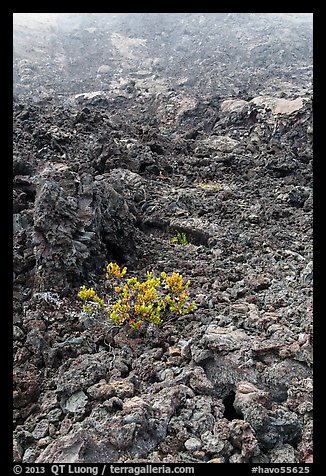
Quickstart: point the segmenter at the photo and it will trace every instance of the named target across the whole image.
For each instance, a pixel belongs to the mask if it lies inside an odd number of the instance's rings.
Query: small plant
[[[216,191],[218,191],[222,189],[222,186],[219,184],[215,182],[211,182],[203,183],[205,182],[201,182],[197,184],[197,187],[207,190]]]
[[[175,235],[174,236],[171,240],[172,243],[174,243],[182,245],[188,245],[189,243],[185,233],[183,232],[176,231]]]
[[[106,270],[105,295],[102,299],[94,289],[83,286],[78,293],[78,298],[83,301],[83,310],[89,319],[111,321],[119,327],[126,324],[132,329],[139,329],[144,322],[160,325],[167,321],[169,317],[185,315],[196,308],[195,303],[189,301],[188,289],[190,281],[184,282],[182,275],[174,272],[169,276],[163,271],[160,278],[154,277],[153,272],[147,272],[147,279],[139,282],[136,277],[124,278],[127,271],[126,267],[122,269],[115,263],[108,263]]]

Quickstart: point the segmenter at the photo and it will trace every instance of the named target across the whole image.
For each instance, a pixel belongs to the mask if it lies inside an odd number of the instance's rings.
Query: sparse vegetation
[[[222,189],[222,186],[219,184],[215,182],[201,182],[197,184],[197,187],[200,188],[213,191],[218,191]]]
[[[176,231],[176,232],[172,239],[171,240],[172,243],[174,243],[182,245],[188,245],[189,243],[189,242],[185,233],[183,232]]]
[[[142,323],[147,322],[159,325],[163,324],[169,317],[174,316],[181,317],[195,309],[195,303],[189,301],[188,289],[190,281],[185,282],[182,275],[174,272],[169,277],[164,271],[157,279],[152,272],[147,272],[147,279],[141,282],[135,277],[124,279],[127,270],[126,266],[122,269],[115,263],[109,263],[106,268],[105,297],[101,298],[93,288],[82,287],[77,296],[83,301],[83,310],[87,317],[96,320],[109,320],[118,326],[128,325],[132,329],[141,329]]]

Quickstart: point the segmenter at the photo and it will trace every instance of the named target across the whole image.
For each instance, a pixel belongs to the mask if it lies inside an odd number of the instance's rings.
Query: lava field
[[[13,252],[14,461],[29,463],[312,463],[312,434],[312,357],[313,223],[312,22],[309,14],[239,13],[186,13],[82,14],[41,14],[37,22],[14,13],[13,86]],[[189,293],[196,304],[194,312],[135,336],[123,327],[114,333],[111,326],[83,323],[77,293],[82,285],[101,289],[107,263],[112,262],[127,267],[129,275],[144,279],[148,271],[178,273],[190,280]],[[172,242],[176,232],[186,234],[188,245]]]

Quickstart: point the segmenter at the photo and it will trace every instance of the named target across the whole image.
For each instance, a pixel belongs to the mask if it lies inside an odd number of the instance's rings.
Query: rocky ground
[[[14,53],[14,252],[14,459],[18,462],[216,462],[225,463],[268,462],[281,463],[312,462],[312,145],[311,32],[305,19],[227,14],[176,14],[175,19],[140,15],[132,22],[123,14],[112,16],[109,31],[104,18],[94,14],[82,19],[65,14],[64,22],[44,26],[32,40],[33,27],[17,26]],[[143,278],[148,270],[178,272],[191,281],[189,291],[197,305],[195,312],[144,336],[131,337],[123,328],[118,333],[103,325],[85,326],[81,321],[81,307],[76,295],[81,285],[102,286],[105,267],[109,260],[128,267],[128,274]],[[186,233],[188,246],[170,242],[176,231]],[[217,26],[225,42],[216,47]]]

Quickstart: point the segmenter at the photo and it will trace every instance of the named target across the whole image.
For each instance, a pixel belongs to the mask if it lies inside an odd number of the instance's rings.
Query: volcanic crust
[[[312,139],[311,24],[299,16],[266,14],[93,14],[62,14],[42,26],[15,24],[14,59],[13,205],[14,209],[14,461],[44,463],[141,462],[300,463],[312,461]],[[192,313],[135,339],[126,331],[81,323],[77,293],[81,285],[101,287],[106,264],[111,261],[127,267],[130,274],[144,279],[147,272],[178,272],[191,281],[189,291],[198,308]],[[186,233],[188,246],[170,242],[176,231]]]

